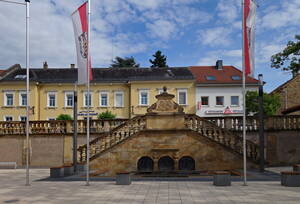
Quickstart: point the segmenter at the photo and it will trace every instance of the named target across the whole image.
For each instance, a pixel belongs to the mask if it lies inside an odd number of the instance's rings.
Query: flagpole
[[[245,50],[244,43],[244,28],[245,24],[244,4],[244,0],[242,0],[242,49],[242,68],[243,70],[242,75],[243,73],[242,82],[242,86],[243,104],[243,176],[244,186],[247,186],[247,176],[246,153],[246,102],[245,95],[246,90],[245,79],[245,59],[244,48]]]
[[[90,134],[90,107],[92,97],[91,99],[90,95],[90,19],[91,11],[90,6],[91,0],[88,0],[88,46],[87,67],[87,84],[88,94],[87,119],[87,152],[86,171],[86,186],[89,186],[89,168],[90,150],[89,140]]]

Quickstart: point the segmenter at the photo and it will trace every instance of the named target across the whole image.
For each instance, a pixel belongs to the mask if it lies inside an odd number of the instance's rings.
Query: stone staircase
[[[113,129],[109,132],[103,134],[99,137],[91,141],[90,142],[90,160],[92,160],[102,153],[116,145],[122,142],[128,138],[141,131],[145,129],[146,123],[145,116],[137,116],[125,122],[117,127]],[[87,157],[87,144],[80,146],[77,151],[78,153],[78,157],[79,163],[83,163],[86,161]]]
[[[219,127],[215,124],[196,115],[184,115],[184,121],[185,129],[193,131],[198,133],[203,136],[208,138],[213,141],[221,145],[229,150],[242,155],[243,153],[243,138],[237,135],[233,132]],[[147,115],[146,115],[133,118],[129,120],[117,127],[90,142],[90,160],[97,158],[100,154],[110,149],[120,143],[131,137],[137,133],[143,130],[147,130],[146,126],[147,120]],[[248,140],[247,139],[246,146],[247,158],[254,162],[258,162],[259,158],[259,147],[254,143]],[[78,155],[79,163],[84,163],[86,160],[87,145],[83,145],[78,148]]]
[[[207,120],[196,115],[186,115],[185,118],[185,125],[187,129],[194,131],[225,147],[226,148],[237,153],[241,155],[243,155],[243,138],[232,131],[222,128],[218,126],[214,123]],[[247,158],[256,163],[259,161],[259,146],[253,142],[247,139],[246,144],[246,154]]]

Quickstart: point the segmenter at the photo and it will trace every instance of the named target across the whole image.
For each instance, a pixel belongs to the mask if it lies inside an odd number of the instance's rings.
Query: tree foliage
[[[155,58],[152,60],[150,58],[149,62],[153,65],[150,66],[153,68],[164,67],[168,67],[167,63],[166,62],[167,58],[164,54],[163,56],[162,53],[159,49],[158,51],[156,51],[154,55],[151,55]]]
[[[99,119],[103,119],[101,120],[106,119],[115,119],[116,117],[116,115],[109,111],[104,111],[106,112],[99,113],[98,118]]]
[[[294,74],[292,75],[299,73],[300,69],[300,35],[295,35],[296,41],[289,41],[286,47],[283,51],[276,54],[271,57],[271,67],[278,69],[282,69],[284,71],[290,71]]]
[[[61,114],[55,119],[58,120],[73,120],[73,119],[70,115],[66,114]]]
[[[275,114],[280,107],[280,99],[279,95],[273,94],[275,95],[270,95],[266,93],[263,94],[263,99],[264,115],[270,116]],[[246,113],[248,116],[250,112],[251,113],[257,114],[259,109],[258,96],[258,92],[256,91],[247,91],[246,96]]]
[[[136,63],[134,58],[132,56],[130,57],[126,57],[124,58],[116,56],[114,60],[112,60],[112,64],[109,66],[112,68],[126,68],[131,67],[136,68],[140,66],[140,65]]]

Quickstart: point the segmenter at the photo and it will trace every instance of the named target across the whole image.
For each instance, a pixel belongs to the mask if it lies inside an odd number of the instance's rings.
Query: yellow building
[[[186,113],[195,113],[195,91],[194,78],[191,72],[186,68],[93,68],[93,79],[91,82],[91,111],[99,113],[109,110],[118,117],[116,118],[130,118],[141,114],[145,114],[148,107],[155,102],[155,96],[162,91],[163,86],[168,87],[168,92],[175,95],[176,102],[183,106]],[[60,69],[48,68],[46,64],[42,69],[30,69],[30,120],[50,120],[54,119],[61,114],[73,115],[74,93],[76,88],[77,72],[73,65],[69,68]],[[26,79],[26,70],[21,68],[19,65],[13,65],[0,79],[0,121],[12,121],[26,120],[26,87],[25,83]],[[78,112],[86,110],[89,100],[86,87],[82,85],[77,85],[78,101]],[[96,115],[92,117],[96,120]]]

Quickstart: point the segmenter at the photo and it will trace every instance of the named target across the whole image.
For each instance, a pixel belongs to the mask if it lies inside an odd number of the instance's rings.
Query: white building
[[[238,69],[232,66],[223,66],[221,60],[217,60],[216,66],[194,66],[190,67],[190,69],[196,79],[196,114],[202,117],[211,117],[234,116],[242,116],[243,111],[242,96],[242,72]],[[246,77],[246,90],[253,91],[258,91],[259,81],[250,77]]]

